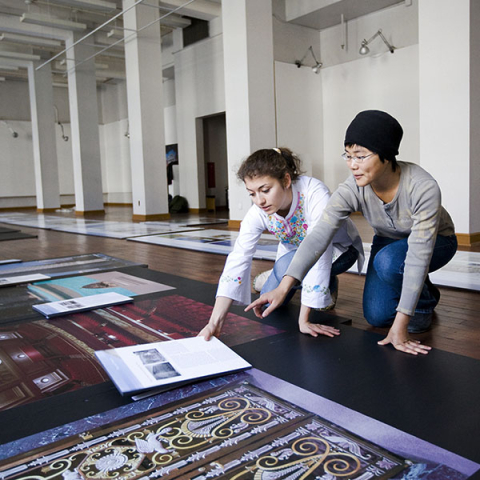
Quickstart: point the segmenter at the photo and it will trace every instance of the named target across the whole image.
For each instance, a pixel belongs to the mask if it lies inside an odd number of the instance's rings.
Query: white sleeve
[[[234,300],[234,304],[248,305],[251,301],[251,284],[250,280],[252,259],[259,239],[266,226],[257,207],[252,206],[241,223],[240,232],[238,237],[235,243],[233,251],[228,255],[223,272],[220,278],[216,296],[221,296],[230,298]]]
[[[302,288],[301,301],[303,305],[313,308],[326,308],[331,302],[331,298],[329,288],[333,249],[331,242],[323,254],[307,273],[302,282]],[[320,219],[327,204],[330,198],[330,194],[326,186],[320,182],[315,182],[314,188],[308,188],[306,207],[306,213],[308,222],[307,237],[311,232]]]

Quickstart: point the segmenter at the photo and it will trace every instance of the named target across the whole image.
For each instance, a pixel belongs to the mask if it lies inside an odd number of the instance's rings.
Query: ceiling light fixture
[[[21,60],[36,61],[40,60],[42,58],[38,55],[36,55],[24,53],[13,51],[0,50],[0,57],[4,57]]]
[[[41,14],[35,13],[31,13],[25,12],[20,18],[20,22],[40,25],[63,29],[73,31],[83,31],[87,28],[86,24],[63,19]]]
[[[54,104],[55,119],[55,123],[59,125],[61,129],[62,138],[66,143],[69,139],[69,137],[65,135],[64,128],[63,124],[61,123],[59,119],[58,110],[56,106]]]
[[[369,54],[370,50],[367,45],[369,44],[378,36],[381,38],[388,48],[391,54],[392,53],[393,54],[396,47],[395,47],[389,43],[383,34],[381,29],[379,29],[369,40],[365,40],[365,38],[361,43],[361,47],[359,51],[359,55],[364,55]]]
[[[13,130],[13,129],[7,122],[3,120],[2,123],[9,129],[11,133],[13,138],[17,138],[19,136],[17,132]]]
[[[55,55],[45,62],[37,67],[36,68],[37,70],[40,69],[51,62],[67,52],[67,51],[76,46],[76,45],[97,32],[113,21],[117,18],[123,15],[128,11],[144,1],[145,0],[135,0],[135,2],[127,8],[117,14],[113,17],[109,19],[101,25],[96,28],[85,35],[81,38],[77,40],[72,44],[67,47],[62,51]],[[83,63],[91,59],[90,57],[80,62]],[[100,51],[95,54],[95,56],[102,52]],[[190,0],[189,4],[190,3],[195,0]],[[107,49],[111,47],[105,48]],[[149,26],[149,24],[146,25]]]
[[[16,66],[7,65],[1,62],[0,63],[0,70],[5,71],[18,71],[20,67]]]
[[[0,41],[3,41],[11,43],[24,44],[40,46],[49,47],[61,47],[62,43],[60,41],[43,38],[10,33],[4,33],[0,35]]]
[[[314,54],[312,45],[310,46],[305,54],[302,58],[301,60],[297,60],[295,61],[295,65],[299,68],[303,66],[303,62],[307,56],[309,52],[310,52],[315,62],[315,66],[311,67],[312,71],[316,74],[318,74],[323,64],[317,60]]]
[[[74,7],[84,8],[94,10],[106,12],[110,12],[116,10],[117,7],[116,4],[110,1],[100,0],[50,0],[49,2],[64,5],[68,5]]]

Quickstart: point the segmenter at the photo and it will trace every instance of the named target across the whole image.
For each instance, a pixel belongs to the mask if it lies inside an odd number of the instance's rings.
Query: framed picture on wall
[[[166,155],[167,175],[168,185],[171,185],[173,181],[173,165],[178,165],[178,144],[171,144],[166,146]]]
[[[166,145],[166,160],[167,166],[169,165],[178,164],[178,144],[172,144],[170,145]]]

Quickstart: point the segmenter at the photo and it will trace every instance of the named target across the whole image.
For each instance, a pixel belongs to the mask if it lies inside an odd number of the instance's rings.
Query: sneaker
[[[260,293],[264,285],[271,273],[272,273],[273,269],[269,269],[271,270],[265,271],[255,276],[252,283],[253,288],[255,291]]]
[[[417,313],[412,317],[408,326],[408,333],[421,333],[425,332],[429,330],[431,326],[433,316],[433,312],[429,313]]]

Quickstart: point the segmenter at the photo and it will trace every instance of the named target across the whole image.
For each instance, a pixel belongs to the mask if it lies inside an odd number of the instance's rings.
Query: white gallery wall
[[[322,76],[314,73],[309,67],[298,68],[294,64],[279,62],[275,62],[275,85],[276,107],[277,139],[277,145],[290,148],[301,158],[303,172],[307,175],[313,175],[320,179],[324,178],[323,165],[323,151]]]
[[[203,153],[203,132],[198,131],[199,118],[225,112],[225,96],[223,66],[223,53],[222,34],[203,40],[175,53],[175,86],[179,165],[180,187],[181,195],[187,198],[190,208],[205,208],[206,203],[205,172]]]
[[[1,147],[0,160],[1,169],[0,182],[0,208],[29,207],[36,207],[36,201],[32,133],[30,121],[18,121],[6,120],[8,127],[0,119],[0,143]],[[74,204],[73,171],[71,148],[71,143],[63,141],[60,126],[56,125],[56,143],[58,162],[58,171],[62,204]],[[70,130],[69,125],[64,125],[65,135],[70,136]],[[13,138],[9,127],[19,134],[17,138]]]
[[[342,152],[345,129],[357,112],[366,109],[383,109],[394,115],[404,127],[404,137],[398,159],[421,164],[439,181],[445,205],[452,214],[459,233],[480,231],[478,225],[470,220],[464,205],[469,197],[471,209],[479,190],[475,188],[480,168],[468,161],[469,149],[463,147],[460,164],[438,160],[438,150],[421,143],[421,118],[425,125],[437,121],[443,138],[460,126],[451,114],[445,115],[444,105],[439,102],[436,109],[422,113],[421,96],[426,99],[433,81],[437,90],[449,91],[449,81],[456,87],[455,72],[442,67],[443,76],[433,79],[426,74],[441,64],[440,51],[430,52],[419,44],[419,0],[413,0],[410,7],[405,3],[347,22],[344,39],[340,24],[320,32],[288,23],[274,15],[273,30],[274,44],[277,145],[290,147],[302,157],[305,171],[322,179],[332,191],[348,176],[348,170],[339,156]],[[187,198],[191,209],[206,207],[205,168],[199,127],[203,118],[225,112],[223,41],[220,22],[216,22],[213,36],[180,50],[169,49],[169,69],[174,65],[175,79],[164,80],[165,144],[177,143],[179,148],[179,193]],[[0,119],[7,119],[21,135],[14,140],[7,128],[0,128],[2,174],[0,178],[0,207],[35,206],[35,192],[27,84],[12,81],[10,85],[0,85]],[[128,130],[125,84],[119,81],[116,85],[104,85],[99,90],[99,110],[104,200],[109,203],[131,203],[131,179],[128,140],[125,134]],[[62,203],[73,203],[73,178],[70,142],[63,142],[57,127],[57,146]],[[465,101],[460,105],[454,98],[463,99],[475,85],[461,85],[448,103],[450,113],[459,112],[464,123],[470,114],[471,127],[479,124],[477,110],[463,113],[470,108]],[[371,54],[363,58],[358,52],[361,40],[374,34],[380,28],[396,49],[392,55],[379,37],[370,44]],[[55,89],[55,103],[69,136],[67,89]],[[304,55],[311,44],[323,67],[317,76],[309,67],[314,60],[307,57],[305,67],[297,68],[293,63]],[[459,24],[455,30],[462,31],[467,14],[441,0],[451,19]],[[441,34],[433,22],[431,30],[425,29],[427,22],[423,18],[423,44],[440,41]],[[448,55],[465,68],[465,63],[476,54],[473,50],[465,52],[459,47]],[[229,158],[228,172],[235,172],[243,158]],[[463,45],[468,44],[468,31],[452,35]],[[464,140],[473,148],[480,137],[472,135]],[[164,161],[164,152],[159,152],[159,161]]]
[[[18,133],[18,138],[13,138],[12,134],[8,127],[0,120],[0,143],[1,147],[0,156],[1,167],[0,182],[0,207],[5,208],[18,206],[18,202],[22,202],[24,206],[36,206],[33,149],[31,126],[30,121],[15,121],[7,120],[8,126]]]
[[[480,232],[480,216],[477,211],[480,201],[480,165],[477,157],[480,145],[479,129],[480,125],[479,75],[480,71],[480,62],[478,53],[480,48],[480,36],[478,32],[478,26],[480,19],[480,2],[450,2],[446,0],[422,0],[419,5],[419,14],[422,20],[420,32],[420,103],[421,113],[420,132],[422,136],[421,157],[426,169],[434,174],[442,188],[442,201],[452,216],[457,232],[466,233]],[[446,42],[444,32],[453,32]]]
[[[394,54],[386,53],[377,57],[371,57],[325,68],[322,72],[323,87],[324,159],[324,182],[332,189],[347,178],[349,171],[345,163],[340,157],[344,150],[344,137],[346,128],[359,111],[373,109],[386,111],[395,117],[403,127],[404,134],[398,159],[420,164],[419,151],[419,104],[418,81],[418,45],[396,50]]]
[[[100,140],[102,171],[102,184],[104,195],[104,199],[105,203],[132,204],[129,139],[126,135],[129,127],[127,119],[123,119],[100,126]]]
[[[323,163],[324,180],[331,190],[347,178],[349,171],[340,156],[343,151],[344,134],[350,122],[358,112],[368,109],[377,109],[386,111],[398,119],[404,129],[404,135],[398,159],[420,164],[419,153],[419,82],[418,37],[418,0],[413,0],[409,6],[407,2],[346,22],[343,30],[340,24],[322,31],[320,35],[321,59],[324,65],[321,71],[323,86]],[[362,40],[371,38],[379,29],[395,47],[394,54],[390,53],[383,41],[378,37],[369,44],[370,54],[362,57],[359,52]]]
[[[2,148],[0,152],[1,173],[0,178],[0,208],[27,207],[36,207],[36,202],[32,134],[30,118],[30,108],[27,82],[6,82],[0,86],[0,144]],[[125,82],[119,81],[119,83],[98,88],[99,124],[103,197],[105,203],[132,204],[129,140],[125,135],[128,131]],[[68,92],[66,88],[54,88],[54,100],[58,115],[58,120],[63,124],[64,134],[70,139],[64,142],[60,125],[56,125],[56,139],[59,185],[62,205],[75,205],[72,147],[68,105]],[[166,104],[171,106],[165,108],[165,134],[166,144],[177,143],[174,81],[166,81],[167,86],[164,90]],[[17,138],[13,138],[8,126],[19,134]],[[159,161],[165,161],[165,156],[159,153]]]

